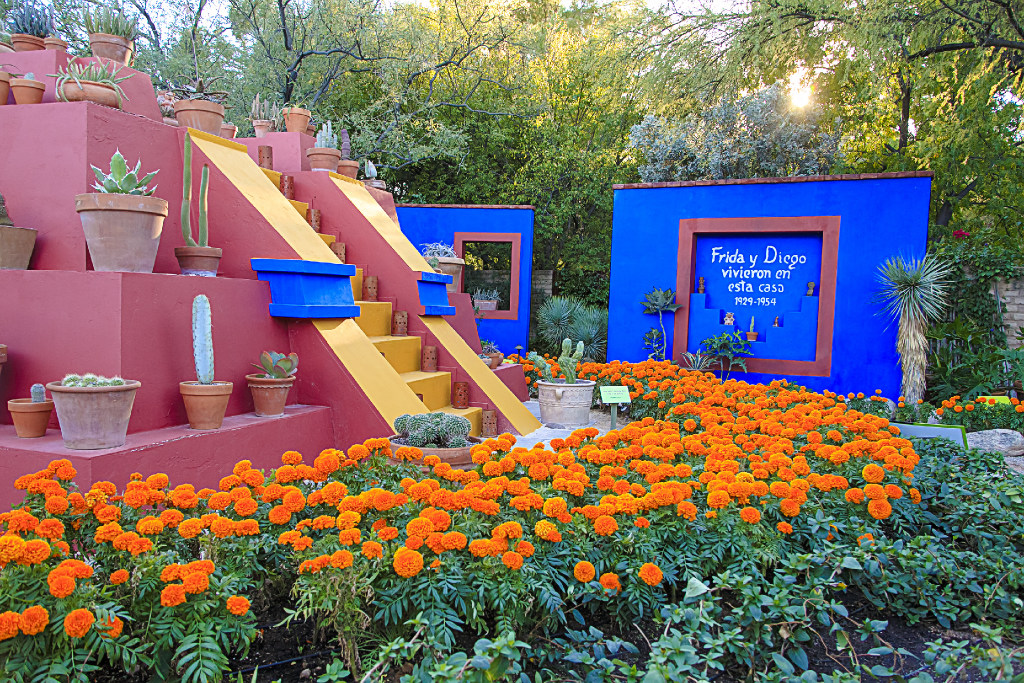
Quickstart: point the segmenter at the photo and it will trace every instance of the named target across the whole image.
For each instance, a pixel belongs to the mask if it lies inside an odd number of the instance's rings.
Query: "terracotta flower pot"
[[[282,174],[280,178],[280,183],[279,188],[286,199],[293,200],[295,199],[295,176],[287,174]]]
[[[179,383],[180,391],[184,401],[187,417],[191,428],[195,430],[208,430],[219,429],[222,425],[233,386],[231,382],[215,382],[209,385],[205,385],[195,381]]]
[[[341,157],[341,153],[338,149],[313,147],[306,150],[306,155],[308,159],[311,169],[317,171],[324,171],[337,172]]]
[[[253,120],[252,122],[254,129],[254,136],[257,138],[263,138],[269,133],[273,122],[269,120]]]
[[[139,381],[126,380],[125,386],[87,387],[63,387],[58,381],[45,385],[53,398],[65,447],[78,450],[88,450],[118,447],[124,445],[135,395],[141,385]]]
[[[86,81],[77,82],[70,80],[63,85],[61,93],[64,101],[72,102],[83,101],[88,101],[115,109],[121,109],[122,103],[119,99],[116,91],[113,86],[96,82]]]
[[[49,50],[56,50],[66,52],[68,45],[66,41],[56,37],[51,36],[44,38],[44,49]]]
[[[10,91],[10,75],[6,72],[0,71],[0,105],[6,105]]]
[[[11,43],[7,42],[0,42],[0,54],[10,53],[14,53],[16,51]]]
[[[221,104],[205,100],[179,100],[174,103],[175,116],[181,126],[188,127],[219,136],[224,119],[225,109]]]
[[[408,336],[408,311],[395,311],[393,315],[392,330],[392,336]]]
[[[464,409],[469,407],[469,382],[453,382],[451,397],[451,403],[454,408]]]
[[[35,51],[45,49],[45,43],[44,39],[28,34],[23,34],[15,33],[11,35],[11,43],[16,52]]]
[[[350,178],[355,179],[357,175],[359,167],[359,162],[357,161],[342,159],[339,163],[337,172],[342,175]]]
[[[504,359],[503,353],[499,352],[487,354],[489,359],[488,367],[493,370],[501,366]]]
[[[337,257],[341,263],[346,263],[346,244],[341,242],[335,242],[330,245],[331,250]]]
[[[746,338],[749,342],[753,342],[757,341],[759,334],[758,332],[745,332]]]
[[[252,395],[256,415],[262,417],[278,417],[284,414],[288,394],[295,381],[295,377],[281,378],[274,378],[257,373],[246,375],[246,379]]]
[[[210,277],[216,277],[222,255],[222,248],[181,246],[173,248],[182,275]]]
[[[161,236],[163,223],[168,211],[168,204],[166,200],[150,196],[97,193],[76,195],[76,210],[81,218],[88,248],[95,271],[152,273]]]
[[[10,78],[10,89],[13,93],[15,103],[19,105],[38,104],[42,102],[43,97],[45,90],[45,83],[31,79],[19,78]]]
[[[226,139],[232,139],[236,137],[237,131],[237,126],[231,125],[232,124],[222,123],[220,130],[220,136]]]
[[[481,438],[469,436],[467,439],[468,445],[460,448],[420,448],[424,458],[431,455],[437,456],[440,460],[455,469],[473,469],[475,465],[472,460],[471,449],[476,445],[483,442]],[[408,444],[400,443],[395,436],[390,440],[392,453]],[[396,459],[392,458],[388,460],[392,464],[398,464]]]
[[[438,350],[438,346],[424,345],[421,351],[421,372],[437,372]]]
[[[579,380],[574,384],[566,384],[564,379],[554,382],[539,380],[537,384],[540,413],[540,421],[547,426],[559,425],[566,428],[583,427],[590,423],[589,412],[591,408],[596,382],[588,380]]]
[[[39,402],[33,402],[31,398],[26,399],[12,399],[8,401],[8,409],[11,414],[17,436],[21,438],[38,438],[45,435],[50,418],[54,408],[54,401],[49,399]]]
[[[257,150],[258,166],[268,170],[273,170],[274,165],[273,160],[273,147],[270,145],[258,145]]]
[[[102,33],[90,33],[89,38],[92,54],[96,57],[112,61],[119,64],[130,65],[132,60],[134,43],[121,36]]]
[[[286,107],[283,112],[287,132],[295,132],[302,133],[306,132],[311,114],[309,110],[296,107]]]
[[[23,270],[28,269],[36,240],[37,233],[36,229],[0,225],[0,269]]]
[[[474,303],[480,311],[493,311],[497,310],[498,300],[478,299],[473,299]]]
[[[481,425],[481,437],[488,438],[497,436],[497,411],[488,409],[482,410]]]
[[[438,257],[438,265],[436,269],[439,272],[453,277],[453,282],[446,284],[446,288],[449,293],[458,293],[460,290],[462,273],[465,265],[464,259],[447,257]]]
[[[307,125],[305,133],[311,137],[315,137],[317,133],[316,126],[312,123]]]

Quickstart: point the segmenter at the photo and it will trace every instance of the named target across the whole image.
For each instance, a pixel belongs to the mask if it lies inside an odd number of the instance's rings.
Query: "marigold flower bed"
[[[473,447],[474,470],[455,470],[409,446],[392,453],[387,439],[373,439],[346,450],[326,450],[307,461],[297,452],[284,453],[281,466],[265,475],[243,460],[221,479],[217,491],[169,481],[165,474],[135,475],[123,492],[107,481],[79,493],[69,461],[55,460],[47,469],[17,480],[27,494],[23,508],[0,515],[0,671],[26,675],[59,661],[74,667],[140,665],[198,680],[205,666],[225,666],[230,651],[245,648],[256,632],[250,603],[270,601],[272,580],[285,581],[298,616],[327,620],[340,632],[361,626],[352,616],[364,610],[387,626],[423,612],[449,645],[463,624],[484,631],[488,620],[564,620],[565,612],[583,601],[601,601],[621,615],[641,615],[667,600],[665,592],[685,573],[687,558],[679,553],[680,538],[707,533],[774,539],[772,543],[806,543],[818,532],[803,521],[824,508],[841,515],[858,535],[921,497],[912,484],[918,454],[885,419],[852,410],[833,395],[812,393],[780,382],[750,386],[653,362],[637,364],[582,365],[582,374],[629,385],[638,397],[636,409],[659,412],[601,437],[593,428],[525,450],[508,433]],[[187,656],[206,647],[206,657]]]

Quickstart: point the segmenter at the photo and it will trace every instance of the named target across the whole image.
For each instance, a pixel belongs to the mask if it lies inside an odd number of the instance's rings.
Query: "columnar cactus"
[[[316,147],[323,148],[337,149],[338,140],[336,135],[333,133],[332,124],[329,120],[320,128],[316,136]]]
[[[45,401],[45,388],[43,384],[37,383],[32,385],[30,392],[31,396],[31,403],[41,403]]]
[[[204,295],[197,295],[193,301],[192,316],[192,324],[194,359],[197,379],[200,384],[208,385],[214,383],[214,359],[212,339],[212,317],[209,299]]]
[[[340,137],[341,145],[340,149],[343,160],[350,160],[351,148],[349,135],[347,129],[342,129],[340,132]]]
[[[201,176],[198,235],[198,242],[192,237],[191,220],[192,176],[191,162],[192,158],[192,142],[190,133],[186,132],[185,136],[183,162],[183,195],[181,213],[181,222],[183,237],[187,246],[194,246],[208,247],[208,223],[207,202],[209,178],[209,172],[208,165],[204,164]]]
[[[403,415],[396,418],[394,425],[396,433],[407,441],[410,446],[422,448],[458,448],[467,446],[471,423],[467,419],[460,416],[441,412],[428,413],[430,414]]]
[[[576,346],[575,353],[572,353],[572,340],[568,338],[563,340],[561,354],[557,361],[566,379],[566,384],[573,384],[577,383],[576,369],[584,354],[584,344],[581,340]]]

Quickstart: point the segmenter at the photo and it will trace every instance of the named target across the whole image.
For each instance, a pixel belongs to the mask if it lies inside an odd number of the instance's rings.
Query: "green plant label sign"
[[[630,394],[628,388],[624,386],[602,386],[600,390],[601,403],[608,404],[631,403]]]

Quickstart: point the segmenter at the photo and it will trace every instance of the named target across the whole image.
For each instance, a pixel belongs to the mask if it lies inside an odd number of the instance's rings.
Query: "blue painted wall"
[[[877,269],[887,258],[898,255],[920,257],[925,253],[931,178],[923,177],[683,187],[661,187],[614,190],[614,202],[608,342],[609,358],[633,361],[646,359],[642,339],[646,330],[657,326],[657,317],[643,314],[640,302],[652,287],[676,289],[679,221],[686,218],[819,216],[840,216],[838,267],[831,373],[829,377],[792,376],[790,380],[816,390],[827,389],[844,393],[880,389],[889,397],[899,394],[901,374],[895,349],[896,325],[886,318],[873,300],[877,291]],[[768,375],[752,373],[735,377],[760,382],[776,378]],[[672,316],[666,316],[668,348],[672,349]],[[691,327],[690,338],[701,339]]]
[[[521,246],[519,279],[520,287],[517,315],[516,320],[477,319],[477,323],[480,339],[493,341],[505,355],[513,354],[517,345],[528,346],[532,271],[534,211],[527,208],[423,207],[398,205],[397,209],[399,224],[403,232],[418,249],[424,243],[437,242],[453,243],[455,233],[473,232],[482,233],[517,233],[521,235]]]

